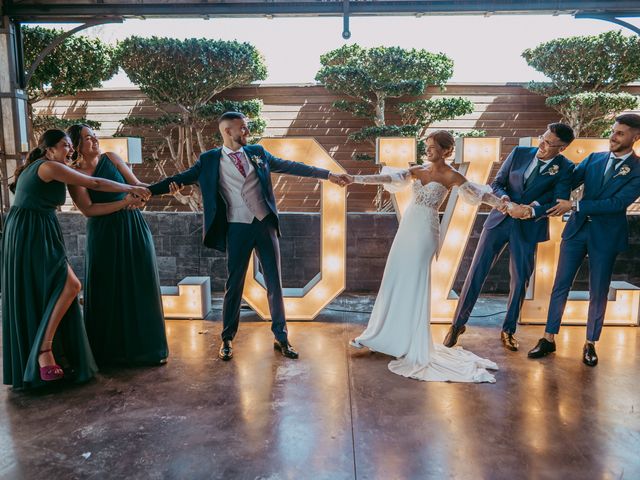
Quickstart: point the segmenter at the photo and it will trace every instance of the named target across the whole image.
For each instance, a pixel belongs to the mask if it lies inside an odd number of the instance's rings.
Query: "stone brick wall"
[[[211,276],[213,291],[223,291],[226,275],[226,263],[224,255],[201,245],[201,219],[199,214],[189,213],[178,213],[144,212],[154,237],[162,285],[175,285],[185,276],[194,275]],[[350,213],[348,217],[347,238],[347,292],[376,292],[379,286],[387,256],[397,229],[397,221],[394,213]],[[299,287],[305,284],[318,273],[320,266],[320,214],[282,213],[281,218],[283,235],[281,245],[284,287]],[[85,218],[77,213],[63,213],[59,215],[72,267],[82,280],[84,274]],[[631,234],[631,248],[619,256],[615,268],[614,279],[627,281],[640,286],[640,216],[634,216],[630,218]],[[508,252],[505,253],[491,273],[484,287],[485,293],[508,293]],[[454,289],[459,291],[475,250],[485,217],[482,213],[477,219],[462,262]],[[586,270],[582,267],[575,288],[588,289]]]

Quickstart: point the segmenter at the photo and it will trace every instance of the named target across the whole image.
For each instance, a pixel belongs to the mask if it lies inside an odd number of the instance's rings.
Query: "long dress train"
[[[412,185],[413,193],[412,200],[403,216],[389,254],[380,288],[367,328],[356,340],[357,344],[363,345],[374,351],[384,353],[398,358],[389,363],[389,369],[399,375],[425,381],[480,382],[495,383],[495,378],[488,370],[497,370],[498,366],[494,362],[480,357],[460,347],[448,348],[432,341],[430,328],[431,264],[439,244],[439,223],[438,208],[448,193],[448,189],[435,181],[424,185],[418,180],[412,182],[409,171],[384,167],[380,176],[356,176],[356,183],[382,183],[387,190],[395,192]],[[487,190],[480,186],[468,182],[459,187],[462,198],[473,203],[479,204]]]

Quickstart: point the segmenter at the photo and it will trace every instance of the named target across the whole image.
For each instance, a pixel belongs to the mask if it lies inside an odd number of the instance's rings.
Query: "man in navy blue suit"
[[[238,329],[242,295],[246,274],[251,256],[254,248],[261,264],[266,285],[273,330],[275,338],[274,347],[287,358],[298,358],[298,354],[288,341],[281,281],[279,238],[280,234],[278,213],[271,180],[271,172],[328,180],[342,186],[346,186],[347,178],[343,175],[336,175],[327,170],[276,158],[259,145],[248,145],[249,130],[246,116],[237,112],[228,112],[219,117],[219,127],[223,140],[223,146],[203,153],[190,169],[148,187],[153,195],[168,193],[172,182],[180,186],[198,183],[201,189],[204,209],[203,242],[205,246],[227,252],[228,279],[226,283],[223,310],[222,344],[219,353],[221,360],[230,360],[233,356],[232,341]]]
[[[506,202],[512,202],[517,205],[509,210],[506,206],[492,210],[484,224],[479,242],[463,286],[450,329],[444,341],[444,346],[451,347],[456,344],[459,336],[465,331],[468,320],[491,268],[508,245],[510,256],[510,291],[507,309],[501,332],[501,341],[505,348],[516,352],[519,346],[514,334],[531,275],[534,269],[537,243],[549,240],[547,210],[556,204],[557,198],[570,199],[570,177],[575,165],[560,153],[574,140],[573,130],[567,125],[560,123],[549,124],[544,134],[539,137],[538,148],[516,147],[502,165],[492,185],[494,192]]]
[[[586,340],[583,350],[583,362],[589,366],[595,366],[598,361],[595,345],[601,334],[614,263],[618,253],[628,248],[628,228],[626,210],[640,195],[640,159],[633,151],[634,142],[640,141],[640,114],[624,114],[617,117],[609,139],[610,151],[591,154],[576,167],[572,176],[572,189],[584,184],[583,198],[578,201],[559,200],[557,205],[548,211],[549,215],[562,215],[568,211],[572,212],[563,232],[558,267],[550,300],[545,335],[527,355],[531,358],[541,358],[556,350],[554,338],[558,332],[570,289],[582,261],[588,255],[589,273],[589,303]]]

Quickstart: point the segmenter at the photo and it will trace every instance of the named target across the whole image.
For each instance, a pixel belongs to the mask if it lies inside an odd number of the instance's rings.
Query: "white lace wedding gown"
[[[398,359],[389,363],[389,369],[399,375],[425,381],[478,382],[495,382],[495,378],[487,369],[497,370],[498,366],[494,362],[479,357],[460,347],[448,348],[441,344],[432,342],[430,327],[431,263],[439,244],[439,222],[438,209],[448,192],[447,187],[434,181],[423,186],[419,180],[412,181],[409,171],[384,167],[381,175],[355,176],[355,183],[382,183],[385,189],[394,193],[410,185],[413,190],[412,201],[404,213],[389,254],[379,292],[367,327],[363,333],[355,339],[355,347],[363,345],[374,351],[390,355]],[[469,203],[477,204],[481,203],[483,195],[491,191],[490,187],[477,185],[468,182],[459,187],[462,198]]]

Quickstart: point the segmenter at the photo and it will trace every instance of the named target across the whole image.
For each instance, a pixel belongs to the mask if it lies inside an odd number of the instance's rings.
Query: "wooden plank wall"
[[[318,85],[253,85],[227,91],[224,97],[228,99],[242,99],[261,98],[264,103],[263,114],[267,121],[266,137],[302,136],[315,138],[350,173],[376,173],[378,169],[374,162],[353,160],[354,155],[360,153],[375,154],[372,145],[355,143],[348,140],[348,135],[366,125],[365,121],[334,109],[331,103],[340,98]],[[433,124],[432,128],[454,129],[464,131],[475,129],[486,130],[488,136],[500,136],[502,140],[502,160],[516,146],[521,137],[536,136],[544,131],[547,124],[558,120],[558,115],[544,105],[544,97],[531,93],[519,84],[450,84],[444,93],[435,88],[428,91],[426,96],[462,96],[474,101],[474,113],[450,121]],[[99,134],[107,136],[121,131],[120,121],[129,115],[157,116],[159,112],[138,89],[118,90],[105,89],[81,93],[74,97],[63,97],[42,101],[35,106],[39,113],[74,118],[86,117],[103,123]],[[315,181],[287,177],[273,179],[281,211],[316,212],[319,208],[319,193]],[[348,210],[354,212],[376,211],[375,200],[378,188],[370,186],[352,186],[349,190]],[[148,207],[152,210],[185,211],[186,207],[170,197],[155,198]],[[142,181],[153,182],[159,175],[151,162],[134,168],[136,173]],[[640,86],[629,87],[632,93],[640,94]],[[496,164],[493,174],[500,167]]]

